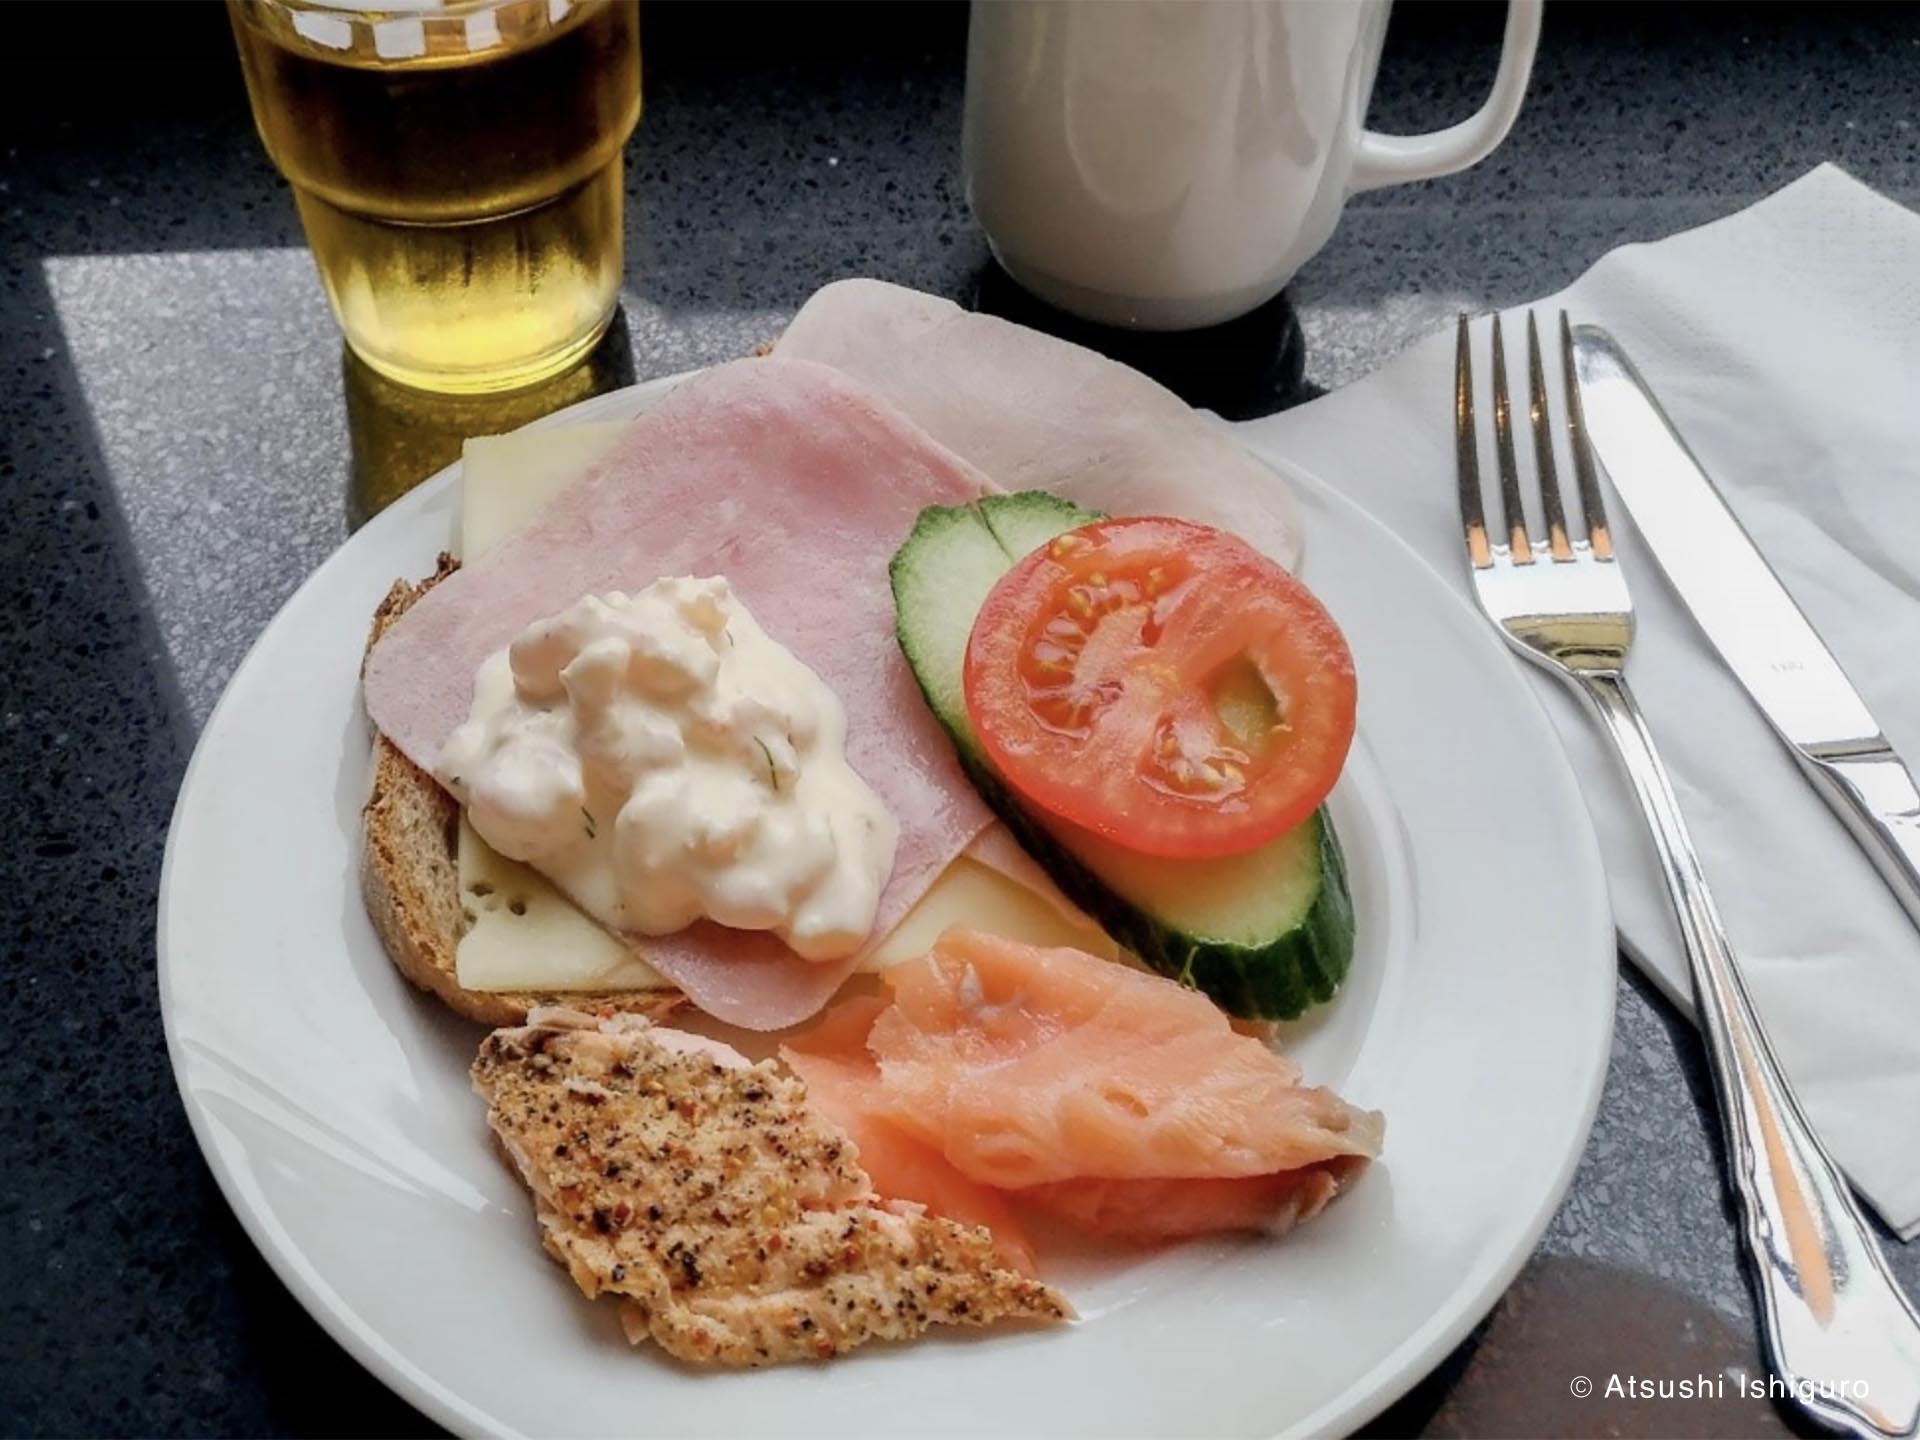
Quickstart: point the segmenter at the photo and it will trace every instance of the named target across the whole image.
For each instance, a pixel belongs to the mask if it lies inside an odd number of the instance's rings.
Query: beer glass
[[[440,392],[470,393],[518,388],[560,373],[587,356],[612,317],[623,267],[623,149],[640,112],[638,0],[452,0],[428,9],[391,0],[379,8],[346,0],[228,0],[256,125],[271,159],[292,187],[319,275],[349,346],[370,368],[403,385]]]

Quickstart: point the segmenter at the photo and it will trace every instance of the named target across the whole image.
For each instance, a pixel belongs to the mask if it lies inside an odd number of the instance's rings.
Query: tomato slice
[[[972,726],[1001,777],[1027,803],[1142,853],[1185,859],[1250,851],[1303,821],[1323,801],[1339,774],[1355,731],[1356,687],[1351,655],[1331,615],[1301,583],[1236,536],[1174,517],[1107,519],[1061,535],[1021,561],[997,582],[974,621],[964,662],[965,699]]]

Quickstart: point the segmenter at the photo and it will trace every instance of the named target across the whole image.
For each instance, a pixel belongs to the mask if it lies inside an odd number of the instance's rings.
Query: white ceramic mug
[[[1510,0],[1502,52],[1490,99],[1468,120],[1428,134],[1395,138],[1363,128],[1391,0],[973,0],[967,74],[964,150],[968,199],[1001,264],[1022,285],[1065,310],[1102,322],[1151,329],[1183,329],[1224,322],[1274,297],[1332,232],[1349,194],[1459,171],[1486,157],[1504,138],[1522,102],[1540,29],[1540,0]]]

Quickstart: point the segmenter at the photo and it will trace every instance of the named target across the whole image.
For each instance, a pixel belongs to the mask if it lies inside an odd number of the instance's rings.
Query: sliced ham
[[[1235,444],[1219,426],[1146,377],[1092,351],[997,318],[968,312],[943,299],[882,282],[855,278],[816,291],[774,347],[778,356],[823,362],[854,377],[890,400],[926,431],[1006,490],[1046,489],[1111,514],[1176,514],[1236,533],[1291,570],[1302,554],[1302,521],[1297,503],[1281,478]]]
[[[685,383],[633,425],[598,469],[560,495],[532,524],[436,586],[372,649],[363,679],[367,709],[378,729],[429,772],[444,740],[469,712],[475,669],[530,622],[558,611],[585,593],[633,591],[662,576],[724,574],[766,631],[822,675],[849,712],[848,759],[901,823],[895,868],[881,898],[874,934],[884,935],[988,824],[989,814],[958,768],[951,746],[926,706],[896,643],[887,561],[923,506],[964,502],[992,488],[978,472],[844,374],[803,360],[771,358],[725,364]],[[705,924],[642,942],[646,958],[710,1015],[746,1029],[780,1029],[816,1012],[856,965],[857,957],[817,964],[802,961],[774,936]]]

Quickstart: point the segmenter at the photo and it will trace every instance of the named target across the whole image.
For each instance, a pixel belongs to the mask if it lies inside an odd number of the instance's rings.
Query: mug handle
[[[1501,55],[1491,94],[1483,106],[1468,119],[1445,129],[1412,136],[1392,136],[1369,130],[1362,131],[1349,184],[1349,194],[1393,184],[1422,180],[1465,170],[1487,156],[1506,137],[1524,99],[1541,27],[1542,0],[1510,0]]]

